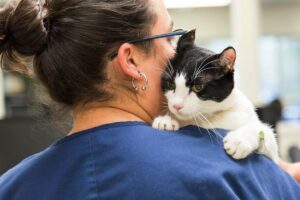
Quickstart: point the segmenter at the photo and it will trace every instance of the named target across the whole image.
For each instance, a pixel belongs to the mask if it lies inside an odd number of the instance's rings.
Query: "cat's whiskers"
[[[158,71],[162,74],[166,74],[164,75],[168,76],[168,78],[172,79],[172,76],[169,70],[168,69],[164,70],[166,69],[162,69],[158,67],[154,67],[152,68]]]
[[[209,128],[201,127],[208,131],[208,135],[209,135],[211,141],[213,142],[213,137],[216,133],[215,132],[212,128]],[[199,118],[202,122],[203,123],[207,123],[207,120],[205,116],[203,115],[198,116],[200,115],[196,116],[196,118]]]
[[[210,58],[214,56],[215,55],[210,55],[206,57],[201,63],[199,67],[199,69],[200,69],[204,68],[201,66],[204,65],[205,62]]]
[[[167,72],[167,73],[169,72],[165,70],[158,67],[153,66],[152,68],[156,70],[157,70],[162,73]]]
[[[213,60],[204,65],[202,69],[201,70],[197,72],[196,77],[201,73],[204,71],[211,69],[218,68],[220,67],[210,67],[205,69],[204,67],[208,66],[207,65],[217,61],[219,60]]]
[[[164,100],[163,99],[161,103],[164,104],[168,105],[168,102]]]
[[[192,118],[195,123],[196,124],[199,131],[200,133],[201,131],[200,130],[200,126],[202,129],[203,127],[202,128],[200,123],[199,125],[197,118],[198,119],[203,122],[204,122],[202,118],[201,117],[197,117],[195,116],[191,113]],[[203,129],[206,129],[208,132],[208,134],[211,142],[213,142],[213,140],[209,129],[205,128]]]
[[[200,67],[196,67],[196,73],[194,74],[200,74],[198,72],[202,70],[205,66],[203,66],[206,61],[210,58],[214,56],[215,55],[211,55],[209,56],[208,56],[203,60],[199,66]],[[196,75],[192,77],[194,79],[198,76]]]
[[[161,104],[164,105],[168,105],[168,102],[164,101],[162,101]]]
[[[161,106],[168,108],[168,104],[163,104],[162,102]]]
[[[210,61],[204,65],[202,65],[204,66],[200,68],[206,70],[204,68],[208,65],[214,62],[218,61],[217,57],[216,59]]]
[[[173,79],[172,75],[172,71],[171,73],[168,69],[164,71],[165,73],[168,77],[169,78],[172,80]]]
[[[196,77],[195,74],[196,76],[196,71],[197,73],[199,69],[198,68],[197,63],[195,63],[196,65],[194,69],[193,75],[191,77],[193,81]]]
[[[160,104],[163,109],[169,110],[168,103],[166,100],[162,100],[161,104]]]
[[[162,112],[168,111],[168,109],[169,111],[168,106],[161,106]]]
[[[167,67],[171,69],[172,70],[171,73],[174,74],[174,68],[169,58],[166,58],[168,62],[168,63]]]
[[[206,118],[204,114],[203,115],[200,111],[196,114],[199,114],[206,122],[210,128],[213,132],[216,137],[217,143],[218,141],[218,137],[216,136],[219,136],[219,138],[223,138],[222,137],[218,132],[213,126],[210,121]]]
[[[201,73],[207,70],[215,69],[219,69],[219,67],[211,67],[204,69],[198,73],[196,77],[201,77],[201,75],[198,75]]]
[[[164,63],[165,66],[167,66],[166,69],[171,71],[168,71],[172,74],[174,74],[174,68],[170,61],[170,60],[167,56],[163,55],[158,55],[160,60]]]

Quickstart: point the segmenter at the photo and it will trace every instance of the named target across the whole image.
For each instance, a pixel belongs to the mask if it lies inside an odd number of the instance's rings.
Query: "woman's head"
[[[140,75],[137,71],[140,71],[146,75],[149,83],[146,91],[137,93],[136,97],[138,102],[148,113],[151,117],[155,117],[161,110],[161,105],[163,101],[162,97],[163,97],[161,90],[161,75],[169,59],[174,56],[175,52],[174,47],[172,44],[172,37],[166,37],[150,40],[150,48],[148,52],[138,50],[136,46],[126,43],[121,45],[118,50],[118,55],[112,62],[112,66],[117,65],[120,70],[124,73],[117,73],[126,75],[125,81],[129,76],[128,87],[132,90],[131,78],[137,81],[135,81],[140,89],[145,84],[145,80]],[[156,17],[153,25],[151,26],[149,35],[152,36],[171,32],[173,28],[173,23],[164,5],[162,0],[149,0],[152,7],[152,11]],[[123,79],[122,83],[126,83]]]
[[[149,79],[149,90],[155,93],[159,90],[153,90],[155,84],[160,84],[156,76],[164,63],[160,60],[167,56],[171,56],[173,52],[165,43],[168,39],[142,42],[132,45],[123,42],[147,35],[166,32],[171,30],[165,23],[170,23],[167,12],[160,0],[84,0],[70,0],[66,1],[58,0],[46,0],[42,6],[32,0],[10,1],[0,13],[0,43],[2,54],[2,62],[5,68],[29,73],[30,69],[29,65],[25,65],[24,61],[33,56],[33,69],[35,77],[43,84],[53,99],[58,102],[71,107],[84,103],[95,101],[107,101],[119,95],[112,88],[119,88],[115,84],[127,87],[132,77],[139,79],[135,74],[125,69],[126,65],[129,69],[133,66],[147,75]],[[120,54],[113,60],[109,60],[109,54],[117,49]],[[136,51],[134,58],[129,57]],[[126,54],[129,47],[131,54]],[[165,53],[157,55],[156,51]],[[127,63],[123,60],[130,59]],[[117,77],[121,79],[112,80]],[[162,47],[167,49],[162,51]],[[114,72],[119,72],[116,76]],[[129,66],[130,62],[134,64]]]

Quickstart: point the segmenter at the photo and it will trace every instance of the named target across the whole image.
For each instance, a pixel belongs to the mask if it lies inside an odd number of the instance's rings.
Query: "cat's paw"
[[[225,151],[235,159],[242,159],[246,157],[253,152],[257,148],[256,145],[251,142],[251,139],[249,140],[246,135],[239,131],[233,131],[229,133],[228,134],[224,139],[223,141],[224,143],[224,147]]]
[[[278,163],[279,159],[278,150],[278,146],[276,140],[275,134],[273,130],[269,127],[266,125],[264,125],[259,135],[260,137],[260,142],[258,150],[258,153],[263,154],[267,156],[272,159],[275,163]]]
[[[170,117],[171,116],[166,115],[164,116],[160,116],[155,118],[152,124],[152,127],[156,129],[162,130],[166,130],[175,131],[179,129],[179,127],[180,127],[178,122]]]

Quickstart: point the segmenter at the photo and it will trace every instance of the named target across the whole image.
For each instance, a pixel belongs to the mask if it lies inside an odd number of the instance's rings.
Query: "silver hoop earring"
[[[146,91],[146,90],[148,86],[148,79],[146,75],[138,70],[137,72],[139,73],[140,77],[142,77],[144,80],[144,84],[141,88],[142,91]],[[134,82],[136,80],[132,79],[132,87],[133,87],[135,92],[137,92],[141,89],[140,88],[136,86]]]

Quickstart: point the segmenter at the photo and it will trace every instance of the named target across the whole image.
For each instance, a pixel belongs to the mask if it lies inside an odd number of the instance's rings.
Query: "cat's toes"
[[[165,115],[167,116],[160,116],[154,119],[153,124],[152,122],[152,127],[160,130],[167,130],[174,131],[179,129],[179,123],[175,120],[170,117],[171,116]]]
[[[247,139],[242,136],[244,135],[233,133],[235,132],[231,132],[225,137],[223,141],[224,143],[224,147],[225,151],[235,159],[242,159],[246,157],[254,151],[253,145],[246,140]]]

